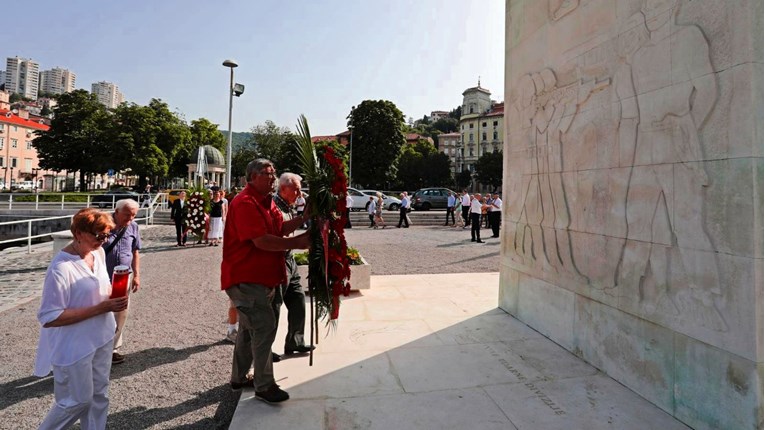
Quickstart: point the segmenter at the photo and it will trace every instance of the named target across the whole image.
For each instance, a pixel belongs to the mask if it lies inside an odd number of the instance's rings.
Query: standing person
[[[382,193],[377,192],[376,206],[375,213],[375,219],[374,219],[376,226],[382,226],[383,230],[386,226],[385,222],[382,216],[382,212],[384,205],[384,200],[382,197]]]
[[[399,222],[397,228],[401,228],[403,222],[404,224],[404,228],[409,228],[409,222],[407,214],[410,202],[407,192],[403,192],[400,196],[401,198],[400,213],[400,217]]]
[[[305,296],[292,250],[287,250],[285,258],[288,278],[288,283],[282,286],[283,302],[287,309],[288,328],[284,346],[284,355],[290,355],[296,353],[307,353],[314,349],[314,346],[306,346],[304,336],[306,310],[305,305]],[[274,201],[281,212],[285,222],[294,219],[290,207],[296,204],[300,194],[302,177],[293,173],[284,173],[280,176],[278,192],[274,197]],[[294,218],[305,220],[302,214]]]
[[[491,205],[492,201],[491,194],[487,193],[484,197],[483,203],[484,207],[482,211],[482,217],[481,221],[484,228],[490,228],[490,217],[489,213],[493,210]]]
[[[221,199],[221,192],[215,191],[217,192],[213,192],[213,200],[210,205],[209,222],[210,226],[208,235],[209,245],[207,246],[219,246],[221,238],[223,237],[223,222],[224,203]]]
[[[352,208],[353,206],[353,198],[348,194],[346,194],[346,213],[347,221],[345,227],[346,228],[352,228],[351,217],[350,218]]]
[[[369,197],[369,202],[367,206],[368,218],[369,216],[370,223],[369,228],[373,228],[377,229],[377,225],[375,222],[376,205],[375,198],[372,196]]]
[[[132,280],[131,285],[131,292],[137,292],[140,287],[140,260],[141,238],[138,224],[134,221],[139,209],[137,202],[131,199],[123,199],[116,202],[115,210],[111,218],[115,225],[103,245],[108,277],[111,281],[114,268],[120,265],[130,267]],[[116,328],[112,358],[112,365],[123,363],[126,357],[118,352],[123,342],[122,337],[129,309],[114,313]]]
[[[492,205],[490,213],[491,228],[493,233],[492,237],[497,238],[499,237],[499,232],[501,219],[501,215],[502,201],[498,193],[494,193],[492,201]]]
[[[461,199],[462,213],[464,224],[463,229],[470,225],[471,221],[469,214],[470,212],[471,199],[466,189],[463,192]]]
[[[480,218],[483,207],[482,198],[481,194],[476,193],[470,204],[470,209],[471,241],[479,243],[484,243],[480,237],[480,231],[481,227]]]
[[[273,163],[265,159],[255,159],[246,166],[247,186],[230,203],[228,218],[224,230],[223,255],[221,266],[221,287],[235,304],[238,313],[239,329],[235,344],[230,385],[233,390],[254,386],[256,397],[269,403],[277,403],[289,399],[289,394],[280,389],[274,378],[271,348],[276,336],[278,310],[281,300],[280,287],[287,283],[285,251],[289,249],[304,249],[310,246],[310,237],[308,232],[292,237],[283,237],[295,230],[302,222],[302,217],[285,222],[272,197],[276,176]],[[248,379],[247,375],[252,365],[254,369],[254,379]]]
[[[461,214],[456,218],[460,220],[460,222],[451,226],[454,227],[458,227],[456,226],[463,227],[464,229],[465,224],[464,220],[462,216],[462,200],[460,196],[456,195],[456,192],[455,195],[455,203],[454,212]]]
[[[171,207],[171,212],[170,217],[174,222],[176,230],[177,246],[186,246],[186,241],[187,237],[184,228],[186,201],[185,203],[186,192],[182,190],[179,194],[179,198],[174,201]]]
[[[37,318],[42,326],[36,355],[34,375],[44,377],[53,371],[54,403],[39,428],[44,429],[62,429],[70,427],[79,420],[83,429],[105,429],[109,404],[108,391],[112,352],[116,325],[113,312],[126,310],[128,303],[128,297],[109,299],[111,287],[106,268],[105,255],[101,246],[115,225],[108,214],[93,208],[80,209],[73,217],[70,229],[74,240],[56,254],[47,270],[43,285],[42,296]]]
[[[455,217],[454,213],[456,204],[456,199],[453,192],[448,193],[446,218],[444,226],[448,226],[449,217],[451,214],[452,221],[452,225],[456,225]]]

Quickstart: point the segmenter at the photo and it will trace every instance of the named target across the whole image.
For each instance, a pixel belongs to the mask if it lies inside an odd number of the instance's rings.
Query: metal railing
[[[31,253],[32,244],[32,240],[49,236],[66,231],[68,230],[62,230],[33,235],[32,228],[33,223],[64,219],[72,219],[75,214],[62,216],[38,218],[14,221],[0,222],[0,227],[18,224],[27,224],[27,235],[22,237],[0,240],[0,245],[17,242],[27,242],[27,253]],[[138,223],[144,222],[146,226],[153,224],[153,220],[154,214],[159,207],[156,203],[160,196],[157,195],[150,206],[139,208],[139,215],[143,212],[144,216],[141,217],[137,216],[134,221]]]
[[[118,200],[126,198],[131,198],[124,195],[110,195],[110,199],[97,198],[105,196],[102,194],[70,194],[48,193],[6,193],[0,194],[0,210],[4,205],[9,210],[14,209],[14,205],[18,209],[32,209],[36,210],[45,209],[59,209],[63,210],[68,208],[86,207],[97,206],[101,208],[113,208]],[[156,193],[151,201],[152,206],[159,202],[164,208],[167,201],[167,193]],[[74,198],[77,200],[66,201],[67,197]],[[54,200],[48,197],[55,197],[55,202]],[[81,201],[84,196],[86,201]],[[138,203],[143,205],[143,200]]]

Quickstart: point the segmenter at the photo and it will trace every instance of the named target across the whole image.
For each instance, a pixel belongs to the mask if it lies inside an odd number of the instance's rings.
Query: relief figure
[[[626,63],[617,68],[614,78],[617,94],[621,102],[621,116],[619,134],[622,161],[631,166],[626,202],[627,239],[615,275],[615,283],[637,292],[642,308],[649,313],[688,314],[704,327],[715,330],[725,330],[726,326],[713,300],[721,294],[716,256],[704,225],[704,188],[710,184],[702,163],[702,150],[697,131],[709,115],[716,101],[717,87],[709,56],[708,44],[698,26],[676,24],[674,19],[678,6],[676,0],[647,0],[641,10],[648,37],[634,52]]]

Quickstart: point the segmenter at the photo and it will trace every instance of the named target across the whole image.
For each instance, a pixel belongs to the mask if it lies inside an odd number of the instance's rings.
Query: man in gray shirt
[[[131,199],[124,199],[116,202],[115,211],[112,216],[116,226],[111,231],[106,241],[102,246],[106,255],[106,265],[110,280],[115,267],[121,265],[130,267],[132,274],[132,281],[131,292],[137,292],[140,286],[139,265],[140,260],[139,253],[141,246],[141,239],[138,225],[134,220],[140,207],[137,202]],[[112,364],[119,364],[124,362],[124,356],[117,351],[122,345],[122,336],[124,327],[128,314],[129,307],[123,311],[114,313],[117,326],[115,337]]]

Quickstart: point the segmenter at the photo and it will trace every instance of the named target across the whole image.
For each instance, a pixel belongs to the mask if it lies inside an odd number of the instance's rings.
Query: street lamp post
[[[350,133],[349,154],[349,186],[352,187],[352,153],[353,131],[353,126],[349,126]]]
[[[228,129],[228,140],[226,156],[226,169],[225,188],[229,191],[231,188],[231,173],[232,167],[231,163],[232,155],[232,117],[234,89],[234,68],[238,67],[238,65],[234,60],[228,59],[221,64],[226,67],[230,67],[230,77],[229,100]]]

